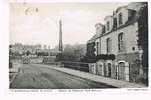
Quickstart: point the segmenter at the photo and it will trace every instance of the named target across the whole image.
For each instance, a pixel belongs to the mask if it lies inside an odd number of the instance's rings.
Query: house
[[[96,34],[87,42],[87,51],[86,55],[90,62],[90,59],[96,59],[92,61],[94,62],[89,67],[93,66],[94,67],[94,63],[96,64],[95,68],[90,68],[89,68],[91,73],[92,72],[95,74],[100,75],[106,77],[112,78],[125,81],[136,82],[140,81],[144,74],[143,69],[143,67],[141,63],[142,59],[143,50],[138,44],[139,36],[138,38],[139,33],[140,23],[140,10],[144,8],[143,7],[147,6],[146,3],[141,2],[137,3],[131,3],[126,6],[122,6],[117,8],[111,15],[107,16],[104,18],[105,22],[105,24],[100,23],[100,22],[95,25],[96,30]],[[147,19],[148,17],[144,15]],[[95,69],[96,71],[93,70]]]

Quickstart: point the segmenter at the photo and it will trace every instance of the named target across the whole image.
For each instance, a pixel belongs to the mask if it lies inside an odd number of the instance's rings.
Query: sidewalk
[[[120,88],[144,88],[147,86],[143,85],[137,84],[124,81],[113,79],[100,76],[85,72],[80,71],[67,68],[55,66],[56,65],[51,66],[53,65],[41,65],[44,67],[51,68],[59,71],[64,72],[68,74],[76,76],[87,79],[97,82],[104,83],[108,85],[109,85]]]

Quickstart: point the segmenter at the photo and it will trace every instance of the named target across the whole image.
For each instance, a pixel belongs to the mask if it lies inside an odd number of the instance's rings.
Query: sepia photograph
[[[110,89],[133,88],[147,88],[149,85],[149,75],[148,48],[148,2],[54,2],[50,3],[42,2],[23,2],[19,2],[15,1],[9,3],[9,69],[9,89]]]

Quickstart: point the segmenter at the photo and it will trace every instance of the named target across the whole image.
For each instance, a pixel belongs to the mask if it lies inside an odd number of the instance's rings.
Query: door
[[[111,77],[111,63],[108,63],[108,77]]]
[[[103,75],[102,72],[103,71],[102,68],[103,67],[102,64],[99,64],[98,67],[98,75]]]
[[[121,80],[125,80],[125,63],[124,62],[120,62],[118,68],[118,79]]]

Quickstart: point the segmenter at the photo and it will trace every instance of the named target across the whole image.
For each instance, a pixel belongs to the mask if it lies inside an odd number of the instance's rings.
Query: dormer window
[[[116,29],[117,27],[117,18],[113,18],[113,29]]]
[[[134,10],[128,10],[128,20],[132,20],[136,13],[136,11]]]
[[[102,33],[105,33],[105,24],[102,28]]]
[[[111,22],[107,21],[107,31],[111,30],[110,29],[110,23]]]
[[[95,26],[96,30],[96,34],[101,34],[102,32],[103,25],[101,23],[97,23]]]
[[[119,21],[118,20],[119,25],[122,25],[123,24],[123,20],[122,16],[123,18],[122,13],[119,13],[118,17]]]

